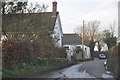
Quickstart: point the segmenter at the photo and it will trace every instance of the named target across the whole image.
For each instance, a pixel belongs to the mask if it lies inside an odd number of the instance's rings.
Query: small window
[[[63,47],[67,50],[69,50],[69,46],[67,46]]]
[[[81,46],[78,46],[75,48],[80,49],[81,49]]]

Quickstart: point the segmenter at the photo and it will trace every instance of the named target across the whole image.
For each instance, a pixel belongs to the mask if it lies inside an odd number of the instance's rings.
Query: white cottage
[[[108,47],[106,43],[102,43],[101,50],[102,51],[108,51]],[[98,46],[98,42],[95,43],[94,51],[99,51]]]
[[[72,57],[73,53],[74,54],[75,47],[76,48],[82,48],[82,38],[77,34],[63,34],[63,47],[66,48],[66,49]],[[84,54],[85,58],[91,58],[90,49],[87,45],[84,45]]]
[[[29,31],[27,32],[34,31],[32,32],[37,32],[41,31],[41,27],[42,29],[46,29],[50,32],[53,32],[53,35],[52,36],[56,45],[56,46],[61,47],[62,47],[62,39],[63,35],[61,23],[59,12],[57,12],[57,2],[55,1],[51,4],[53,4],[53,8],[52,12],[46,12],[36,13],[32,13],[16,14],[8,14],[2,15],[2,24],[3,22],[2,28],[6,34],[7,33],[17,32],[20,33],[18,32],[22,33],[23,31],[23,33]]]

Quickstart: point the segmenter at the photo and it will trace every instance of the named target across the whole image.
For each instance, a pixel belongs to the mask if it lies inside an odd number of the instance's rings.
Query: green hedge
[[[42,72],[47,70],[56,68],[62,66],[64,63],[64,65],[69,63],[67,61],[65,58],[39,58],[39,59],[32,62],[30,64],[26,63],[20,64],[17,68],[13,67],[8,69],[3,69],[3,78],[9,78],[24,77],[26,75],[33,74],[37,72]]]

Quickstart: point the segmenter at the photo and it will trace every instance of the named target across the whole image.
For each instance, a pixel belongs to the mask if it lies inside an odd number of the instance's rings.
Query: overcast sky
[[[118,21],[118,1],[120,0],[56,0],[58,3],[58,9],[57,9],[60,14],[61,21],[62,25],[63,32],[66,33],[74,33],[75,28],[81,25],[82,25],[82,21],[85,20],[85,22],[88,21],[97,20],[101,22],[101,27],[100,27],[102,31],[104,28],[107,29],[110,23],[111,25],[115,20],[117,25]],[[27,0],[30,2],[42,2],[49,5],[48,10],[48,11],[52,11],[52,2],[55,0]]]

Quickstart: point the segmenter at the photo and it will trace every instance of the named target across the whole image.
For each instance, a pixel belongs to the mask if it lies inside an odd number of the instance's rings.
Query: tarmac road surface
[[[102,79],[95,79],[98,78],[104,78],[102,80],[104,79],[108,79],[109,80],[108,78],[113,78],[112,75],[110,75],[106,74],[106,70],[104,66],[104,63],[106,60],[95,59],[95,60],[90,61],[77,64],[70,67],[55,71],[45,74],[40,75],[42,74],[37,74],[37,75],[30,77],[33,78],[56,78],[57,80],[61,79],[60,80],[63,78],[67,78],[65,79],[70,78],[85,78],[80,80],[87,80],[85,79],[89,80],[86,78],[92,78],[92,80],[100,80]]]

